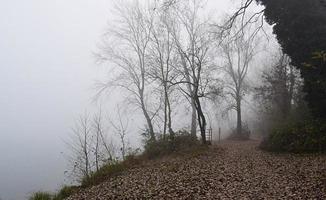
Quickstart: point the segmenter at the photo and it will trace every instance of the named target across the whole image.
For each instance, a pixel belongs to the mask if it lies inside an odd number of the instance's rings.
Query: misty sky
[[[0,12],[0,90],[1,94],[0,101],[0,198],[6,199],[24,199],[28,193],[41,189],[48,190],[56,190],[64,181],[65,161],[61,153],[65,151],[63,142],[69,133],[76,117],[81,113],[93,106],[91,98],[94,93],[91,88],[95,80],[102,76],[103,71],[95,64],[95,60],[92,54],[103,33],[110,18],[111,0],[33,0],[25,1],[17,0],[1,1]],[[208,4],[220,11],[225,11],[228,0],[211,0]]]

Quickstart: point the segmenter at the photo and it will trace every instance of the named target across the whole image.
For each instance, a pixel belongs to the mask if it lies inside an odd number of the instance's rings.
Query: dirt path
[[[247,142],[228,142],[212,147],[208,152],[188,158],[170,158],[164,161],[159,161],[152,162],[142,167],[130,170],[117,177],[112,178],[101,184],[83,191],[70,198],[70,200],[133,199],[326,199],[326,156],[315,156],[311,155],[297,156],[286,154],[279,155],[262,152],[256,148],[258,143],[253,141]]]

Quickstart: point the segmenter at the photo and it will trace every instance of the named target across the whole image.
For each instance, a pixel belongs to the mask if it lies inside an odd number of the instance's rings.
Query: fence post
[[[210,134],[211,142],[213,142],[213,137],[212,130],[212,126],[210,129]]]
[[[221,128],[219,126],[219,142],[220,144],[221,136]]]

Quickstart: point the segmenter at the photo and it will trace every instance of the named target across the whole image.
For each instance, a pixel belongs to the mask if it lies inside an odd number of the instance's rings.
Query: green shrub
[[[144,156],[142,155],[130,154],[126,156],[124,162],[123,160],[123,164],[125,167],[129,167],[136,166],[142,163],[144,159]]]
[[[114,175],[118,174],[126,169],[126,164],[125,166],[124,162],[115,162],[117,163],[112,163],[105,165],[102,167],[97,171],[93,173],[88,177],[84,177],[82,180],[81,185],[83,187],[87,187],[93,185],[94,185],[103,181],[109,177]]]
[[[52,199],[52,195],[50,193],[44,192],[37,192],[35,193],[31,195],[33,196],[29,197],[29,200],[50,200]]]
[[[274,129],[270,135],[260,144],[261,148],[266,150],[278,152],[286,152],[301,153],[305,152],[309,153],[318,152],[326,152],[326,123],[321,121],[315,120],[311,120],[309,121],[297,122],[293,123],[289,122],[284,124],[279,127]]]
[[[249,140],[250,138],[251,131],[250,130],[248,124],[244,123],[243,122],[242,127],[241,134],[239,135],[237,131],[237,128],[236,127],[231,129],[231,133],[227,139],[232,140]]]
[[[60,190],[53,198],[53,200],[62,200],[68,197],[74,193],[78,188],[77,186],[63,186]]]
[[[185,131],[180,131],[175,134],[175,135],[171,136],[161,137],[158,140],[154,141],[148,141],[145,143],[144,156],[145,156],[150,159],[158,158],[167,155],[177,152],[190,150],[191,149],[197,146],[197,147],[200,146],[200,142],[196,139],[198,138],[192,136],[192,135]]]

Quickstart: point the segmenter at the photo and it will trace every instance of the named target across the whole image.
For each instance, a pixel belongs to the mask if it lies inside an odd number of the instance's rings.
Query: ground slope
[[[134,199],[326,199],[326,156],[308,155],[272,154],[261,151],[257,149],[257,142],[253,141],[247,142],[225,142],[222,144],[214,146],[207,152],[189,157],[179,157],[150,162],[145,165],[125,172],[119,176],[111,178],[101,184],[82,191],[69,198],[71,200]]]

